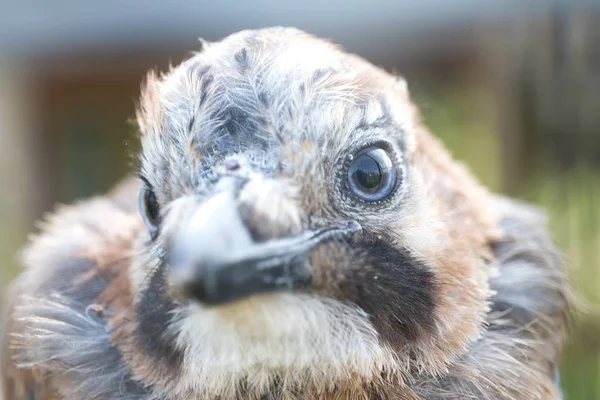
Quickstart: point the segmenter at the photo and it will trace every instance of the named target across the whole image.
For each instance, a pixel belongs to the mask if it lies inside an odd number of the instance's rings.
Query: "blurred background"
[[[0,1],[0,287],[4,287],[19,271],[15,254],[42,215],[56,204],[102,193],[133,167],[132,153],[138,148],[135,126],[131,123],[141,82],[149,69],[165,70],[199,48],[198,37],[214,41],[237,30],[277,25],[294,26],[333,40],[393,72],[405,76],[428,125],[442,138],[456,158],[463,160],[486,185],[497,191],[542,205],[549,211],[553,233],[566,255],[570,277],[581,298],[581,312],[577,320],[560,370],[567,399],[600,399],[600,167],[600,1],[464,0],[370,1],[312,0],[295,3],[264,0],[249,2],[226,0],[173,2],[146,0],[85,2],[78,0],[51,1]]]

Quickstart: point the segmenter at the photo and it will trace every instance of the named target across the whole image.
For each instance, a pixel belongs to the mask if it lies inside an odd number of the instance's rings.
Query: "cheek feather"
[[[436,292],[437,288],[433,274],[427,266],[410,255],[406,250],[402,251],[383,240],[366,239],[351,245],[360,262],[347,273],[341,286],[342,295],[359,306],[365,311],[383,339],[395,348],[400,348],[408,342],[416,341],[423,335],[433,330],[434,326]]]
[[[136,305],[137,320],[138,324],[135,330],[135,340],[138,348],[150,358],[157,362],[166,364],[167,369],[176,373],[181,364],[182,353],[173,345],[173,338],[166,334],[166,328],[172,321],[172,316],[173,312],[176,308],[174,301],[168,296],[167,291],[166,279],[164,273],[165,266],[161,266],[149,278],[148,286],[140,295]]]
[[[177,304],[170,295],[164,273],[165,266],[159,266],[153,271],[149,271],[144,282],[144,287],[137,292],[135,297],[124,312],[118,314],[113,322],[115,329],[112,340],[119,348],[123,354],[125,362],[136,378],[148,382],[153,382],[156,387],[168,390],[174,379],[181,374],[183,354],[175,345],[175,337],[169,335],[168,328],[174,322],[173,315]]]

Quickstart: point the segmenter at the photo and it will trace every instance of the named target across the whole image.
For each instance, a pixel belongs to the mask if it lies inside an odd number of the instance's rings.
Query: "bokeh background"
[[[60,203],[102,193],[134,167],[132,154],[138,147],[135,126],[131,123],[141,82],[149,69],[165,70],[199,48],[198,37],[213,41],[237,30],[277,25],[294,26],[333,40],[393,72],[404,75],[429,127],[442,138],[455,156],[464,161],[485,184],[497,191],[542,205],[548,209],[553,235],[565,251],[570,278],[580,297],[579,309],[561,369],[566,399],[600,399],[600,151],[600,1],[460,0],[389,1],[385,0],[310,0],[294,3],[273,0],[243,1],[160,1],[146,0],[60,1],[0,1],[0,287],[4,287],[18,272],[16,253],[43,214]]]

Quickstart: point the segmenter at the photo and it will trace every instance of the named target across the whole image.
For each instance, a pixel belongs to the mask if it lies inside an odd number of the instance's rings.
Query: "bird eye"
[[[150,231],[152,238],[154,238],[158,231],[158,225],[159,221],[160,213],[158,202],[155,193],[147,186],[143,186],[140,196],[140,211],[145,223]]]
[[[352,191],[359,197],[367,201],[379,201],[384,199],[390,195],[396,187],[396,170],[390,157],[384,149],[377,147],[368,147],[356,154],[350,163],[348,169],[348,180]]]

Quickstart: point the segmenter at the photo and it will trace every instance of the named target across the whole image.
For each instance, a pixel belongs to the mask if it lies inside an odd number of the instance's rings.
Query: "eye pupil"
[[[151,191],[149,190],[147,191],[146,200],[145,198],[147,212],[148,216],[154,221],[157,221],[159,214],[158,206],[155,194]]]
[[[140,197],[140,211],[145,222],[153,238],[156,236],[158,230],[158,226],[160,215],[160,211],[157,199],[155,194],[150,188],[146,186],[142,190]]]
[[[376,161],[367,155],[363,155],[356,161],[356,168],[352,176],[357,184],[368,190],[376,189],[380,184],[382,180],[382,172]]]
[[[354,194],[364,200],[371,201],[377,201],[382,200],[389,196],[394,190],[396,186],[397,174],[390,157],[386,151],[379,147],[369,147],[360,151],[357,155],[353,157],[348,168],[348,178],[350,188]]]

